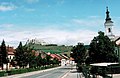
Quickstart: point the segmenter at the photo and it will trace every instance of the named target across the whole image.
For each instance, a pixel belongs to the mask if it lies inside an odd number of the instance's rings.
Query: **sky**
[[[119,11],[120,4],[119,6],[120,1],[118,0],[0,0],[0,42],[2,42],[4,38],[6,45],[16,47],[18,46],[20,41],[22,41],[24,43],[29,39],[33,39],[35,38],[43,40],[48,43],[50,43],[62,45],[75,45],[79,42],[81,42],[85,44],[85,45],[89,45],[91,41],[94,37],[98,35],[98,31],[103,31],[103,33],[105,29],[104,27],[106,7],[107,6],[109,7],[110,15],[111,18],[114,23],[114,26],[113,33],[118,36],[120,35],[120,31],[119,27],[120,23],[120,9]]]

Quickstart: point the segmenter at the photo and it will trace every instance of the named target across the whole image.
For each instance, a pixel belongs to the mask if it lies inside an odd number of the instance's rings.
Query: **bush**
[[[120,74],[120,66],[113,66],[108,68],[108,73],[111,74]]]
[[[28,72],[31,72],[36,70],[33,68],[27,68]]]
[[[4,76],[6,72],[5,71],[1,71],[0,73],[0,77]]]

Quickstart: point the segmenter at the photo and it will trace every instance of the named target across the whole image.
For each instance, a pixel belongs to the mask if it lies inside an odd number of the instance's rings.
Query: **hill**
[[[56,54],[62,53],[63,54],[68,54],[66,55],[70,56],[70,53],[73,46],[67,46],[63,45],[51,44],[46,43],[44,40],[38,39],[34,38],[36,39],[28,40],[27,42],[27,46],[28,46],[34,49],[35,50],[40,50],[45,52],[49,52],[53,54],[57,53]],[[89,45],[85,45],[86,49],[89,49]]]
[[[35,49],[33,50],[40,50],[45,52],[49,52],[54,54],[55,52],[57,54],[62,53],[71,52],[72,46],[65,46],[63,45],[59,46],[55,44],[42,45],[40,44],[28,44],[29,47],[30,45],[30,47]]]

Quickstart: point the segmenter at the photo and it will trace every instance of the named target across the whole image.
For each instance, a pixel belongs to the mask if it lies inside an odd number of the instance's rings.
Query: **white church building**
[[[119,62],[120,60],[120,36],[115,36],[113,33],[113,26],[114,26],[113,22],[110,17],[109,13],[110,13],[108,9],[108,6],[106,9],[106,17],[104,25],[105,27],[105,34],[112,40],[110,41],[115,41],[115,42],[117,46],[115,48],[115,52],[119,58]]]

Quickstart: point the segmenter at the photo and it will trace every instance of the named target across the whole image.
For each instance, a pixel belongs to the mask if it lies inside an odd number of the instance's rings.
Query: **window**
[[[11,60],[11,55],[10,58]]]
[[[108,28],[108,32],[111,32],[111,30],[112,29]]]

